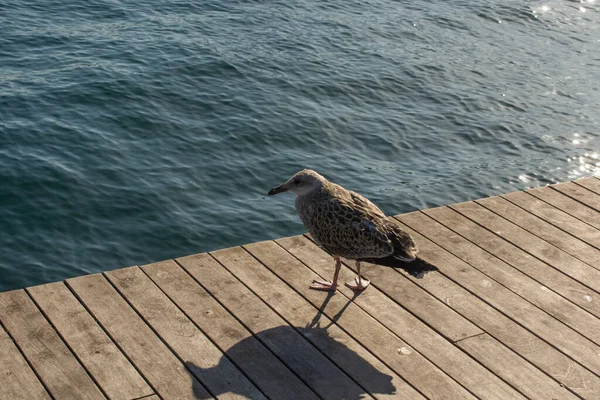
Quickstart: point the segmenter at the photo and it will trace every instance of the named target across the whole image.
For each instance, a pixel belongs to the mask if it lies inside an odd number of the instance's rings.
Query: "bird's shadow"
[[[324,311],[332,297],[337,293],[333,291],[329,291],[327,295],[323,302],[319,308],[317,313],[311,322],[307,325],[307,329],[308,328],[320,327],[320,320],[324,314],[323,310]],[[362,292],[355,291],[352,298],[350,298],[346,304],[331,318],[331,322],[324,327],[326,328],[337,322],[343,313],[347,308]]]
[[[299,333],[306,338],[310,338],[311,343],[318,344],[319,350],[325,354],[335,354],[337,360],[343,360],[342,369],[348,366],[361,377],[363,382],[368,382],[370,394],[394,394],[395,390],[391,376],[384,374],[374,367],[344,344],[330,336],[326,328],[314,327],[295,328],[287,325],[270,329],[256,333],[255,338],[276,338],[280,342],[294,343],[292,339],[287,341],[286,336],[297,336]],[[255,344],[251,338],[247,338],[238,342],[226,351],[217,365],[211,368],[201,368],[191,362],[185,363],[188,372],[196,378],[192,380],[192,388],[194,395],[197,399],[205,399],[205,389],[200,387],[200,382],[209,382],[217,377],[224,377],[223,362],[225,356],[235,364],[239,365],[236,361],[244,358],[261,356],[253,351]],[[306,355],[300,353],[299,348],[279,347],[275,355],[281,360],[288,360],[286,364],[291,371],[298,370],[295,365],[290,365],[290,360],[300,359]],[[367,391],[356,385],[357,389],[348,394],[348,387],[340,388],[340,398],[357,400],[368,397]],[[264,393],[267,397],[272,398],[266,387],[261,387],[261,383],[254,380],[256,387]],[[252,393],[242,393],[238,390],[236,394],[252,399]],[[275,386],[285,387],[288,383],[287,381],[275,382]],[[213,396],[217,397],[224,393],[216,393],[207,385]],[[274,384],[273,379],[279,379],[275,377],[268,377],[270,387]],[[319,370],[313,372],[319,375]],[[254,374],[261,373],[254,370]]]

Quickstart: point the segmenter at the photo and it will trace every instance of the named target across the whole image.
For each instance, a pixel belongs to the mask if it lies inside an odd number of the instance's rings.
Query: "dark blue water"
[[[335,181],[368,196],[388,213],[406,212],[600,173],[600,2],[496,0],[435,2],[418,0],[190,1],[141,0],[137,1],[41,1],[9,0],[0,3],[0,290],[4,290],[302,232],[290,196],[265,197],[267,191],[303,167],[313,168]]]

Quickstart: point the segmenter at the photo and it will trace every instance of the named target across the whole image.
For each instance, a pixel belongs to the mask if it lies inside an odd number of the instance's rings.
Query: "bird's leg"
[[[349,282],[345,285],[356,291],[361,291],[367,288],[370,283],[368,279],[361,277],[360,268],[360,261],[356,260],[355,264],[357,269],[358,274],[354,281],[355,282]]]
[[[335,262],[336,262],[335,266],[335,270],[333,278],[333,281],[325,281],[313,280],[312,284],[311,284],[310,288],[315,290],[330,291],[335,291],[337,287],[337,282],[339,273],[341,266],[341,261],[339,257],[334,257]]]

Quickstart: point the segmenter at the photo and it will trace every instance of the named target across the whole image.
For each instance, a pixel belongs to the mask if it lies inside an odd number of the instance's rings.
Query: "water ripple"
[[[17,0],[0,5],[0,249],[0,291],[74,276],[303,232],[289,197],[266,198],[265,192],[300,168],[313,167],[337,182],[368,195],[389,214],[462,201],[585,176],[599,175],[600,42],[594,34],[600,23],[598,2],[570,3],[556,0],[529,2],[486,0],[476,3],[458,0],[446,3],[401,0],[268,2],[244,1],[165,2],[161,0],[69,2],[51,0],[41,3]]]

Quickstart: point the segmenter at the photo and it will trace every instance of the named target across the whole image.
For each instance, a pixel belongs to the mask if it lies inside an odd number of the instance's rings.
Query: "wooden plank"
[[[502,338],[509,338],[511,344],[526,352],[537,348],[536,341],[541,342],[543,347],[544,343],[467,292],[440,274],[428,274],[426,278],[414,281],[430,289],[434,288],[434,294],[449,305],[467,316],[476,315],[475,321],[482,323],[482,327],[493,331],[500,330]],[[313,243],[300,241],[293,237],[278,240],[284,247],[301,260],[313,268],[320,264],[319,271],[325,271],[331,268],[330,257]],[[371,285],[381,290],[400,304],[407,298],[397,283],[409,279],[392,269],[379,266],[367,267],[366,275],[373,279]],[[379,315],[383,309],[387,313],[380,320],[389,322],[394,326],[404,326],[410,330],[415,329],[409,324],[396,322],[392,316],[399,313],[393,308],[376,300],[378,296],[369,296],[373,288],[370,288],[353,301],[358,302],[363,299],[361,305],[369,311]],[[493,371],[504,380],[515,387],[519,388],[524,384],[509,370],[504,371],[499,367]],[[498,356],[497,352],[484,350],[470,355],[477,356],[477,360],[488,366],[494,364]],[[542,360],[543,364],[554,368],[558,366],[558,375],[563,376],[561,360],[565,356],[561,354],[557,357],[551,357],[547,360]],[[557,383],[549,378],[538,382],[547,386],[552,391],[556,391]],[[570,360],[568,364],[564,365],[565,371],[569,371],[574,362]],[[556,355],[557,351],[546,345],[548,349]],[[495,347],[503,347],[499,342]],[[583,382],[576,381],[577,386]],[[349,279],[353,273],[345,278]],[[582,383],[587,386],[587,381]]]
[[[299,376],[321,397],[325,399],[358,398],[365,394],[365,390],[359,386],[320,352],[245,286],[207,254],[200,254],[195,257],[178,260],[183,267],[213,296],[241,321],[258,338],[292,370]],[[220,250],[218,254],[225,254],[228,250]]]
[[[488,290],[482,290],[481,286],[475,283],[484,280],[488,280],[486,276],[479,276],[481,273],[474,273],[471,281],[463,280],[461,284],[466,287],[475,285],[479,292],[486,295],[485,299],[499,309],[549,342],[554,344],[563,351],[595,372],[600,374],[600,359],[595,355],[600,354],[600,346],[599,346],[572,329],[545,314],[502,286],[492,284]],[[596,342],[600,342],[600,332],[596,332],[592,338]],[[401,216],[402,221],[408,221],[411,216]],[[461,205],[457,205],[462,211],[468,207]],[[427,214],[433,216],[438,214],[434,211]],[[488,217],[486,221],[493,221],[493,217]],[[418,229],[414,221],[412,226]],[[489,295],[494,295],[494,299],[490,298]],[[485,222],[481,216],[480,221]],[[446,226],[452,226],[451,222]]]
[[[79,359],[110,399],[121,399],[125,400],[150,395],[153,391],[112,341],[62,282],[57,282],[28,288],[27,291]]]
[[[315,314],[317,310],[297,293],[283,282],[275,278],[263,284],[254,285],[250,282],[246,284],[308,340],[333,361],[368,392],[374,395],[379,399],[388,398],[423,399],[423,397],[394,372],[372,354],[366,347],[371,347],[363,341],[362,345],[332,322],[328,317],[322,316],[319,322],[319,327],[315,327]],[[258,265],[247,253],[237,248],[245,258],[241,262],[250,261]]]
[[[584,187],[589,190],[594,192],[598,195],[600,195],[600,179],[597,177],[590,177],[592,178],[587,178],[581,179],[574,181],[574,183]]]
[[[600,319],[582,309],[523,273],[456,233],[422,213],[412,213],[402,217],[402,221],[415,228],[420,233],[455,256],[463,260],[489,277],[556,318],[598,344],[600,340]],[[448,209],[455,216],[454,223],[447,222],[451,226],[464,222],[476,225]]]
[[[507,316],[495,307],[495,302],[490,301],[490,295],[501,301],[505,292],[485,276],[475,271],[472,267],[435,244],[403,223],[404,228],[414,237],[420,248],[420,257],[441,268],[441,273],[427,274],[427,279],[416,280],[417,284],[435,296],[443,300],[457,311],[515,352],[525,358],[552,377],[586,399],[591,398],[600,399],[600,378],[562,352]],[[507,302],[509,309],[519,309],[520,303],[510,305],[513,296],[509,296]],[[552,335],[550,328],[545,336]],[[406,216],[398,216],[403,222]]]
[[[600,297],[594,291],[555,269],[551,268],[546,264],[524,251],[451,209],[446,206],[422,211],[427,215],[494,255],[515,268],[539,282],[544,286],[556,292],[598,317],[600,316]]]
[[[573,182],[566,182],[553,185],[549,187],[560,192],[588,206],[596,211],[600,211],[600,196],[592,191],[580,185]]]
[[[398,349],[405,347],[420,353],[478,397],[482,398],[520,398],[519,394],[484,368],[425,325],[420,322],[420,329],[406,329],[405,325],[411,318],[413,327],[419,325],[416,319],[388,298],[380,294],[381,303],[374,302],[372,297],[367,301],[362,301],[366,291],[356,298],[352,292],[348,297],[329,296],[325,293],[310,290],[308,285],[311,279],[323,279],[274,242],[268,241],[245,246],[253,255],[271,270],[270,279],[264,274],[260,276],[260,280],[269,279],[271,288],[278,276],[290,285],[324,314],[335,320],[337,324],[369,348],[384,361],[390,363],[399,358],[406,363],[405,358],[398,355]],[[415,371],[418,365],[415,359],[409,362],[416,376],[413,384],[417,387],[428,397],[434,394],[457,398],[457,394],[442,388],[439,378],[432,379],[431,375],[423,382],[424,373]],[[238,251],[234,256],[243,259],[243,268],[238,268],[235,272],[245,281],[250,281],[258,272],[250,257]],[[387,328],[361,308],[366,304],[378,304],[370,311],[373,315],[384,316],[378,320],[388,320]],[[394,319],[393,315],[402,315],[404,312],[405,319]],[[397,331],[403,335],[395,336],[389,331]],[[407,347],[400,342],[400,338],[407,341]],[[386,311],[382,310],[381,304],[387,304]],[[341,271],[340,276],[342,280],[346,274]],[[369,293],[376,293],[377,291],[370,288]],[[276,299],[268,299],[270,305]],[[402,371],[403,376],[408,380],[408,376]],[[438,385],[432,388],[432,381]],[[331,271],[331,261],[327,270]],[[343,284],[339,289],[346,290]],[[431,394],[425,391],[430,390],[435,392]]]
[[[189,318],[202,328],[205,334],[224,352],[226,356],[242,370],[267,397],[274,399],[284,399],[297,397],[303,399],[313,400],[318,398],[312,390],[293,373],[207,292],[192,277],[173,261],[170,260],[143,266],[142,270],[182,309]],[[183,258],[182,262],[194,263],[195,255]],[[213,258],[207,257],[213,262]]]
[[[403,293],[402,306],[425,322],[450,341],[455,341],[482,333],[480,329],[434,297],[425,292],[409,280],[396,282],[395,291]],[[311,241],[303,236],[294,236],[288,238],[278,239],[276,242],[313,270],[324,274],[328,280],[327,271],[332,274],[333,268],[332,257],[323,251]],[[365,267],[369,269],[369,275],[376,274],[379,282],[385,281],[386,277],[393,270]],[[351,289],[339,288],[348,293],[352,293]],[[354,263],[345,263],[350,267]]]
[[[536,197],[570,215],[600,230],[600,212],[597,211],[549,187],[542,187],[528,190],[525,192]]]
[[[87,373],[29,297],[24,290],[16,290],[0,294],[0,321],[13,338],[40,378],[49,392],[54,398],[65,399],[106,399]]]
[[[244,398],[261,399],[267,399],[223,354],[166,296],[138,267],[130,267],[107,272],[106,276],[143,318],[172,350],[180,359],[185,360],[186,366],[199,381],[210,390],[212,394],[220,399],[240,399]]]
[[[15,344],[3,328],[0,325],[0,400],[29,400],[46,399],[51,400],[47,392],[17,348]]]
[[[90,312],[122,350],[154,389],[157,394],[166,399],[182,399],[213,398],[199,382],[189,374],[185,367],[144,322],[102,275],[96,274],[66,280],[67,283]]]
[[[504,195],[502,197],[559,228],[567,232],[591,246],[600,249],[600,229],[597,229],[561,210],[541,200],[527,192],[516,192]]]
[[[570,399],[574,400],[578,398],[556,382],[552,380],[545,374],[496,340],[487,334],[483,334],[474,337],[468,338],[457,343],[458,346],[474,357],[482,362],[491,370],[499,375],[512,384],[530,399],[537,399],[541,400],[552,399]],[[492,358],[488,357],[489,353],[497,355]]]
[[[600,269],[600,251],[575,237],[559,229],[529,212],[513,204],[507,200],[501,197],[494,196],[489,198],[478,200],[475,202],[490,210],[532,234],[560,249],[583,262],[597,269]]]
[[[395,282],[394,291],[404,294],[401,305],[437,331],[437,332],[451,341],[455,341],[479,334],[483,331],[442,302],[427,293],[409,280]],[[321,249],[305,236],[294,236],[276,240],[277,243],[318,274],[323,275],[329,280],[328,274],[332,274],[334,264],[330,255]],[[391,269],[372,267],[364,263],[368,276],[377,278],[377,282],[373,282],[374,287],[378,288],[380,283],[385,281],[394,273]],[[378,290],[365,293],[365,297],[376,297],[369,300],[371,304],[384,301],[382,295],[376,294]],[[380,303],[379,309],[394,307],[393,302]],[[339,290],[352,297],[352,290],[345,287],[339,287]],[[346,271],[347,276],[351,277],[354,272]],[[346,263],[346,268],[351,268],[352,263]],[[339,282],[341,286],[343,282],[340,278]],[[373,316],[378,317],[375,312]]]
[[[502,218],[479,205],[473,202],[450,205],[451,208],[484,227],[490,230],[507,241],[531,254],[542,261],[578,281],[582,284],[596,291],[596,296],[600,291],[600,271],[584,263],[545,241],[533,235],[514,224]]]

